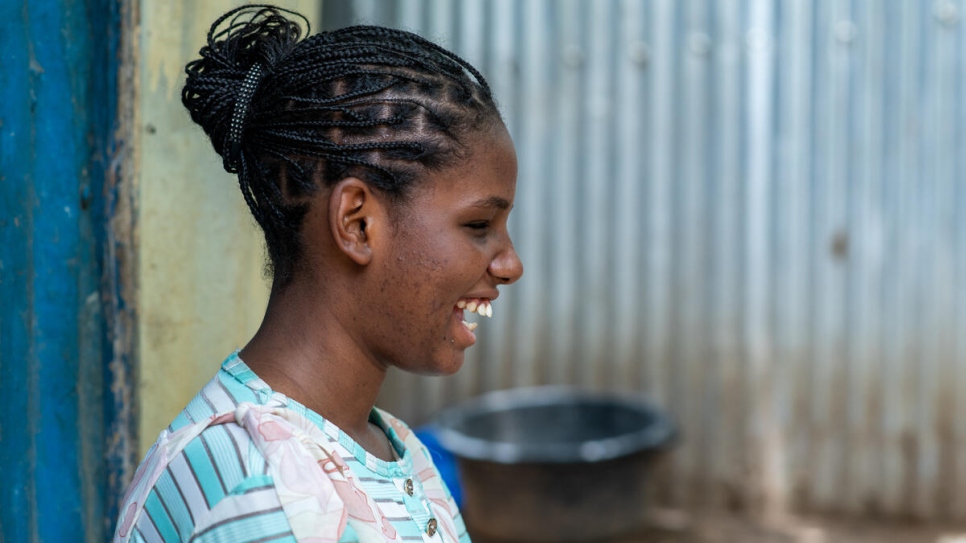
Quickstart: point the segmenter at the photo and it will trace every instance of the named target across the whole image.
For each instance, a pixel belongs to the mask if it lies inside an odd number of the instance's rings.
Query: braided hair
[[[349,176],[356,176],[393,201],[406,197],[408,187],[430,172],[440,170],[463,157],[465,136],[501,119],[483,75],[458,56],[414,34],[377,26],[355,26],[302,38],[311,30],[307,18],[297,13],[270,5],[247,5],[228,12],[213,23],[199,57],[186,65],[187,78],[181,101],[209,137],[226,170],[236,174],[247,205],[265,235],[270,268],[277,284],[289,283],[302,255],[300,232],[310,195]]]

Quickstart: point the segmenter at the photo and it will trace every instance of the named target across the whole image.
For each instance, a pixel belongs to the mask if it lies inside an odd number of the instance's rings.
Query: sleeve
[[[168,456],[167,464],[154,481],[142,502],[142,509],[131,532],[131,541],[175,543],[190,541],[206,542],[295,541],[288,521],[281,507],[274,480],[267,472],[267,464],[245,431],[235,423],[210,426],[186,443],[181,450]]]
[[[199,543],[221,543],[262,542],[295,543],[295,539],[288,521],[283,511],[271,477],[261,476],[244,482],[221,501],[194,527],[193,534],[188,541]]]

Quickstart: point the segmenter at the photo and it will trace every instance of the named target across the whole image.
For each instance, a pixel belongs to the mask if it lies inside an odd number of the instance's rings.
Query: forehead
[[[471,136],[465,141],[464,157],[456,163],[432,173],[425,179],[414,186],[409,201],[412,207],[431,205],[440,208],[492,207],[508,209],[514,201],[517,175],[517,160],[512,140],[501,122],[495,127]]]

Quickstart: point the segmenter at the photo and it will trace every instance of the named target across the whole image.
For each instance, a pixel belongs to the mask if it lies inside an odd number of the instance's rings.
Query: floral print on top
[[[388,463],[369,454],[350,437],[321,416],[271,388],[254,374],[235,353],[224,362],[221,370],[161,435],[137,470],[123,503],[114,541],[198,541],[399,542],[469,542],[463,521],[427,450],[404,423],[376,408],[369,419],[385,431],[399,459]]]

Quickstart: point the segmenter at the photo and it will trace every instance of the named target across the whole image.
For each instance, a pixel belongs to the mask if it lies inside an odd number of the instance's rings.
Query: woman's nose
[[[507,248],[499,253],[491,262],[489,266],[489,273],[503,284],[511,284],[517,281],[522,275],[524,270],[522,262],[511,242]]]

